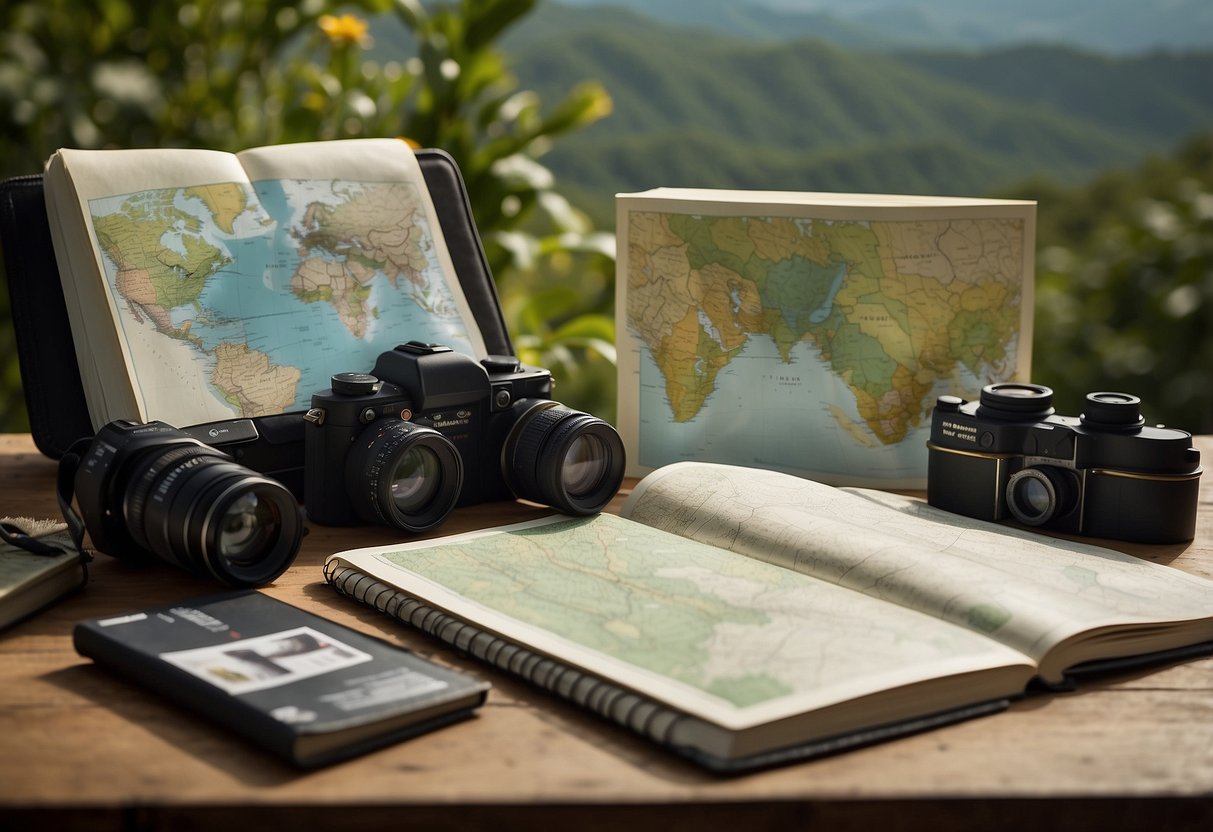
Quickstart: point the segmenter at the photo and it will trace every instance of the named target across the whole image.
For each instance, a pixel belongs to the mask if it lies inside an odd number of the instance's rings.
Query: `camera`
[[[589,515],[600,511],[616,493],[623,479],[625,457],[621,438],[607,422],[550,400],[553,381],[548,370],[522,365],[514,356],[493,356],[478,362],[445,346],[411,341],[381,354],[370,373],[350,372],[333,375],[331,388],[315,393],[306,416],[304,490],[307,516],[318,523],[338,526],[370,521],[418,533],[440,524],[455,506],[517,497],[545,504],[572,515]]]
[[[1200,474],[1200,455],[1189,432],[1145,424],[1138,396],[1115,392],[1087,393],[1084,412],[1078,417],[1057,416],[1052,405],[1053,391],[1042,385],[1009,382],[986,385],[975,403],[953,396],[940,396],[934,409],[928,451],[928,502],[933,506],[983,520],[1000,521],[1012,519],[1024,525],[1070,533],[1148,543],[1170,543],[1190,540],[1194,536]]]
[[[138,562],[153,562],[158,558],[199,576],[215,578],[231,586],[258,586],[271,582],[294,561],[304,529],[297,501],[282,484],[234,462],[230,456],[163,422],[140,423],[122,420],[103,425],[78,458],[70,454],[61,459],[60,481],[71,476],[80,516],[95,548],[113,556]]]
[[[231,456],[234,461],[283,484],[301,503],[303,498],[304,411],[293,411],[285,413],[247,418],[239,418],[179,427],[182,432]]]

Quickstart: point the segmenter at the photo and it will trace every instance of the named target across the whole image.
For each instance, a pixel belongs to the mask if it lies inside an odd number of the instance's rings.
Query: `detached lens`
[[[549,505],[568,514],[587,515],[599,512],[616,494],[622,481],[625,457],[622,442],[615,430],[603,420],[550,401],[519,401],[520,414],[503,447],[502,467],[506,483],[516,496]]]
[[[362,519],[414,532],[424,531],[440,524],[454,507],[462,488],[463,468],[460,456],[452,442],[436,430],[405,421],[385,419],[371,426],[358,437],[346,461],[346,479],[347,493],[355,510]]]
[[[233,586],[258,586],[271,582],[294,561],[302,536],[302,523],[296,501],[285,487],[233,462],[226,455],[205,446],[191,443],[159,448],[145,460],[142,476],[132,481],[123,496],[123,512],[132,538],[142,547],[196,575],[213,577]]]

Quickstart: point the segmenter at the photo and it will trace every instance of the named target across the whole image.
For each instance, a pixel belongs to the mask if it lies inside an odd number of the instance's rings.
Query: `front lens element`
[[[561,469],[561,485],[563,490],[573,497],[582,498],[590,494],[598,487],[610,470],[611,456],[604,441],[597,435],[583,434],[575,437],[565,455]]]
[[[1006,501],[1008,509],[1016,520],[1025,525],[1040,526],[1070,513],[1077,505],[1078,486],[1075,474],[1068,470],[1049,466],[1040,468],[1025,468],[1012,475],[1006,486]]]
[[[272,499],[257,488],[252,488],[237,497],[218,520],[218,555],[231,561],[244,564],[254,562],[264,555],[281,533],[282,521],[280,511]]]
[[[425,531],[440,524],[455,506],[463,485],[463,465],[458,451],[450,440],[436,430],[398,419],[382,419],[369,426],[358,436],[346,462],[346,489],[352,506],[361,519],[394,527],[411,532]]]
[[[424,508],[440,490],[442,483],[442,475],[441,464],[437,455],[430,447],[410,447],[399,460],[391,475],[390,490],[393,503],[397,511],[407,514],[413,514]]]

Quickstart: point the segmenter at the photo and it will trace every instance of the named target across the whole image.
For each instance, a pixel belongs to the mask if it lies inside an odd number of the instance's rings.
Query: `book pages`
[[[609,515],[588,518],[556,517],[439,539],[340,553],[332,558],[482,629],[731,730],[742,731],[785,721],[800,721],[804,735],[826,736],[1018,693],[1035,670],[1025,656],[998,643],[933,618],[805,576]],[[775,744],[788,744],[798,738],[789,732]]]
[[[420,168],[411,149],[401,141],[384,139],[325,142],[262,148],[236,155],[189,149],[109,151],[62,150],[49,161],[45,179],[50,223],[90,413],[95,428],[115,418],[158,419],[178,426],[302,410],[335,372],[369,370],[378,354],[413,338],[443,344],[478,358],[484,355],[484,344],[453,268]]]
[[[1213,582],[1122,553],[1084,543],[1053,539],[941,511],[913,498],[862,489],[841,489],[774,472],[720,465],[685,463],[661,469],[641,482],[625,504],[622,515],[665,530],[826,580],[969,628],[1024,652],[1041,664],[1041,676],[1054,683],[1075,662],[1160,650],[1213,638]]]

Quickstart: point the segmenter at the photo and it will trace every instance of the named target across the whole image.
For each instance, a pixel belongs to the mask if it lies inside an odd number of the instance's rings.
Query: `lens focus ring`
[[[371,425],[358,437],[346,460],[345,478],[347,494],[356,513],[364,520],[396,527],[409,532],[425,531],[440,524],[455,506],[463,485],[463,461],[452,442],[436,430],[401,420],[385,419]]]
[[[622,481],[624,468],[624,450],[617,432],[603,420],[550,401],[541,401],[524,408],[503,447],[503,474],[507,483],[516,496],[546,504],[572,515],[588,515],[600,512],[616,493]]]
[[[1068,515],[1076,506],[1079,488],[1074,472],[1050,466],[1024,468],[1011,476],[1007,482],[1005,494],[1007,508],[1016,520],[1028,526],[1041,526]]]

